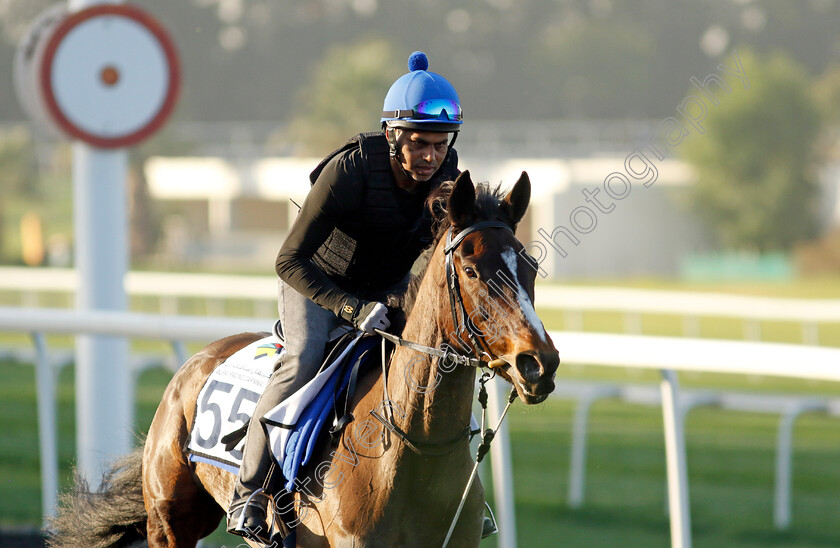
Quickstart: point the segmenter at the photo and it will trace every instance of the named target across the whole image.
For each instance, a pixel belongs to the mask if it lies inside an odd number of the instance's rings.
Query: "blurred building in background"
[[[649,187],[627,175],[625,163],[634,150],[643,153],[656,123],[639,121],[571,121],[545,123],[529,122],[507,123],[476,122],[457,141],[462,168],[469,169],[476,180],[505,185],[512,184],[523,170],[529,173],[533,186],[531,206],[517,233],[522,243],[533,243],[532,254],[544,250],[541,264],[548,279],[638,276],[680,276],[695,256],[716,250],[713,240],[693,213],[689,192],[695,177],[690,166],[677,159],[656,160],[649,150],[646,156],[658,172]],[[170,261],[224,268],[269,268],[309,188],[309,174],[321,157],[263,156],[268,125],[209,124],[203,132],[196,123],[182,128],[183,135],[204,134],[204,156],[153,156],[145,161],[144,170],[151,197],[176,211],[165,219],[162,251]],[[826,166],[822,171],[821,227],[840,226],[840,163]],[[604,181],[618,171],[633,184],[622,199],[611,199],[604,191]]]

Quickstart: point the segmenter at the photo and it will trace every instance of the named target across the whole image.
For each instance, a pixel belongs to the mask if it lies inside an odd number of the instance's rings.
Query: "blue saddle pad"
[[[324,424],[334,408],[337,397],[347,389],[353,369],[354,364],[363,357],[365,353],[379,342],[379,337],[366,337],[361,340],[349,357],[344,367],[338,367],[325,383],[320,391],[305,407],[293,429],[286,443],[282,467],[282,471],[286,482],[285,487],[291,493],[296,490],[294,485],[301,467],[308,463]]]

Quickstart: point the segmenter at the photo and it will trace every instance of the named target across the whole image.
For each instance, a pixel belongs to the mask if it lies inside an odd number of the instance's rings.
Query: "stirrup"
[[[242,503],[238,504],[231,508],[227,517],[228,522],[227,527],[227,532],[234,534],[269,545],[272,541],[270,532],[273,526],[268,524],[268,507],[272,497],[261,488],[256,490]],[[251,508],[258,508],[265,517],[262,522],[255,526],[245,526],[245,519],[253,516],[245,516]],[[259,503],[255,498],[262,498],[263,504]]]
[[[482,530],[481,539],[484,539],[488,537],[498,533],[498,529],[497,524],[494,513],[488,503],[485,500],[485,506],[491,516],[484,516]]]

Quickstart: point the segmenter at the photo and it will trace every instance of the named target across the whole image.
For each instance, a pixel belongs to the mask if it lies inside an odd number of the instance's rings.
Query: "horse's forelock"
[[[429,266],[435,248],[451,226],[446,207],[450,195],[454,186],[454,181],[448,181],[441,184],[426,200],[426,207],[432,216],[434,240],[426,250],[420,256],[415,264],[415,272],[412,276],[406,292],[402,295],[396,295],[390,296],[388,305],[397,308],[401,308],[407,318],[414,306],[421,282]],[[500,185],[493,185],[483,182],[476,185],[476,198],[474,206],[475,221],[498,220],[509,222],[502,206],[504,195]]]
[[[505,196],[500,185],[492,185],[486,182],[476,184],[476,197],[474,205],[474,214],[475,222],[487,220],[501,220],[507,222],[512,222],[506,216],[502,203]],[[454,181],[446,181],[430,194],[426,201],[426,207],[432,216],[433,222],[434,246],[445,235],[451,224],[446,207],[454,185]]]

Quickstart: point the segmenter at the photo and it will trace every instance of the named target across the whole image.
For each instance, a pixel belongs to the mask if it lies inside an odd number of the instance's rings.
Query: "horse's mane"
[[[410,314],[416,302],[417,295],[422,281],[428,268],[435,249],[440,240],[445,236],[451,224],[446,207],[454,185],[454,181],[446,181],[431,193],[426,200],[425,207],[432,217],[432,225],[433,241],[423,252],[415,263],[406,289],[403,293],[389,295],[387,301],[388,306],[401,312],[392,321],[392,331],[401,330],[406,319]],[[476,188],[476,198],[474,208],[474,217],[476,221],[491,220],[497,219],[509,222],[500,206],[504,195],[500,185],[493,186],[488,183],[477,183]]]

